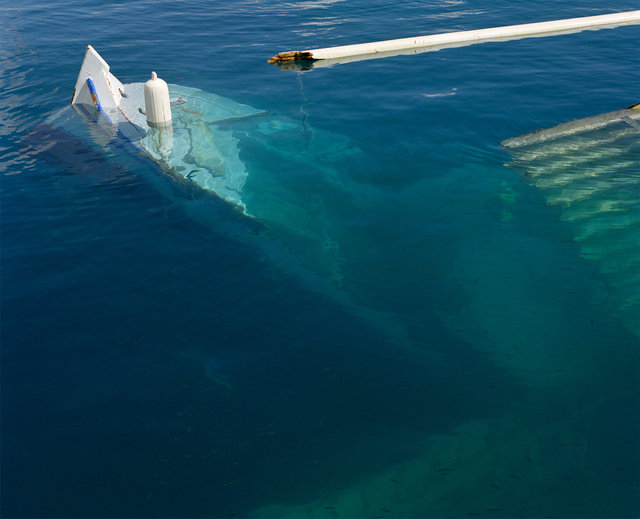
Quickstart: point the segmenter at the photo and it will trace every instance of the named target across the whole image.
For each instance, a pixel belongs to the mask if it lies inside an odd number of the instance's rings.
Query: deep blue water
[[[524,180],[499,144],[504,139],[578,118],[625,108],[640,100],[640,27],[634,26],[568,35],[480,45],[295,72],[265,63],[276,52],[631,10],[636,2],[516,2],[469,0],[395,3],[355,0],[205,2],[201,0],[94,2],[71,0],[49,3],[26,0],[0,6],[0,139],[2,284],[1,477],[2,517],[637,517],[640,513],[640,412],[638,310],[617,287],[619,280],[581,250],[573,228],[535,186]],[[87,43],[96,47],[122,82],[144,81],[152,69],[169,82],[203,89],[302,123],[308,131],[344,135],[363,152],[332,170],[339,191],[317,182],[321,165],[280,161],[274,154],[247,147],[242,157],[253,171],[291,176],[295,189],[314,193],[298,215],[320,211],[322,228],[339,251],[332,261],[282,232],[262,233],[221,206],[189,197],[155,166],[108,147],[99,153],[37,133],[40,122],[68,104]],[[624,156],[638,165],[637,145]]]

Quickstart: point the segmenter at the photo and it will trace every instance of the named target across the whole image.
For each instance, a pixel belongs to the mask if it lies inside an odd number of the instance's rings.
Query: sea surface
[[[640,25],[471,46],[305,70],[282,70],[266,61],[278,52],[633,10],[636,1],[448,0],[393,2],[378,0],[173,0],[87,1],[1,0],[0,7],[1,351],[1,514],[3,518],[183,517],[188,518],[630,518],[640,516],[640,286],[640,154],[638,126],[632,121],[557,145],[512,154],[501,141],[579,118],[619,110],[640,101]],[[107,142],[87,148],[58,140],[39,125],[68,105],[87,44],[97,49],[123,83],[146,81],[153,69],[167,82],[208,91],[269,113],[281,142],[259,141],[249,121],[244,122],[240,156],[272,226],[186,194],[154,163],[135,160]]]

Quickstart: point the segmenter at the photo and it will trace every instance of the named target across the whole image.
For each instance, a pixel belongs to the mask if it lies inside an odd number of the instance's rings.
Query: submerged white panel
[[[632,108],[581,119],[507,140],[501,143],[514,160],[508,165],[519,170],[524,180],[537,188],[571,232],[583,258],[597,262],[599,271],[606,276],[617,311],[623,322],[633,333],[640,335],[640,322],[637,315],[640,310],[640,214],[638,203],[638,193],[640,189],[640,172],[637,159],[640,148],[640,111]]]

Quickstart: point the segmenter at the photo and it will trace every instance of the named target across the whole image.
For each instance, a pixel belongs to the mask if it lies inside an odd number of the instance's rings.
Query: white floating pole
[[[392,40],[311,50],[282,52],[267,61],[275,64],[298,61],[338,60],[362,56],[367,59],[379,54],[385,57],[413,49],[429,50],[433,47],[441,48],[493,41],[501,41],[531,37],[548,36],[591,29],[611,28],[623,25],[640,24],[640,10],[611,14],[535,23],[439,34]]]

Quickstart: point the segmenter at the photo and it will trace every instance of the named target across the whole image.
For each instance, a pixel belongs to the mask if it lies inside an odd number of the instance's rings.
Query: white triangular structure
[[[79,104],[96,105],[98,100],[103,109],[115,109],[119,106],[124,90],[124,86],[114,75],[109,72],[110,67],[91,45],[88,45],[80,71],[77,80],[72,98],[71,104]],[[88,79],[91,80],[97,100],[93,100]]]

